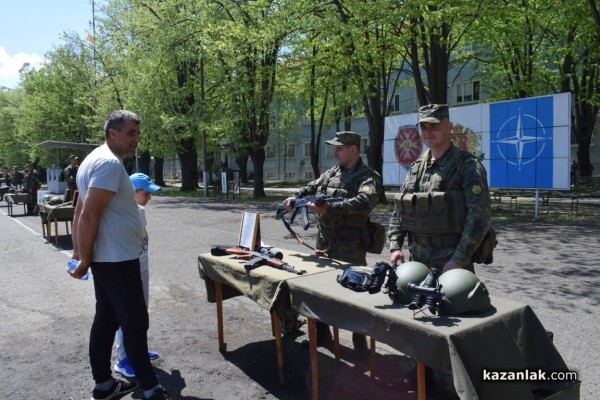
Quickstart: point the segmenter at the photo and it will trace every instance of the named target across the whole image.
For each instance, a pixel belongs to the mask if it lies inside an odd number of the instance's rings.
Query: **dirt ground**
[[[261,234],[265,242],[277,248],[307,251],[290,237],[280,221],[274,219],[275,204],[242,203],[228,199],[189,199],[155,196],[147,209],[150,239],[150,315],[149,346],[162,356],[154,364],[160,382],[172,393],[183,399],[310,399],[310,365],[307,352],[300,344],[307,337],[305,327],[297,334],[283,336],[285,385],[280,386],[269,314],[246,297],[237,297],[224,302],[226,353],[218,350],[215,305],[207,302],[205,286],[198,273],[197,255],[209,251],[212,244],[232,244],[237,243],[242,210],[261,213]],[[87,353],[89,330],[94,313],[93,282],[76,281],[67,275],[65,268],[72,246],[63,223],[59,225],[60,235],[58,245],[43,238],[39,216],[22,216],[17,206],[13,217],[8,217],[4,203],[0,203],[0,279],[3,284],[0,294],[0,361],[4,367],[0,387],[5,399],[90,399],[93,385]],[[500,242],[493,265],[478,267],[477,272],[492,294],[529,304],[547,329],[553,331],[555,345],[571,370],[577,371],[582,382],[582,398],[594,399],[600,390],[598,372],[600,360],[596,318],[600,313],[600,291],[598,287],[600,251],[600,228],[580,225],[555,225],[537,221],[515,220],[495,223]],[[353,356],[350,333],[341,331],[342,363],[337,363],[329,350],[321,349],[319,353],[320,399],[416,399],[414,362],[391,348],[378,344],[376,379],[369,378],[367,362]],[[456,398],[443,390],[444,375],[428,380],[428,398],[440,399]],[[314,243],[315,229],[302,233],[309,243]],[[385,259],[384,255],[369,255],[369,265]],[[386,224],[390,214],[380,212],[375,218]],[[142,394],[138,391],[123,398],[140,399]]]

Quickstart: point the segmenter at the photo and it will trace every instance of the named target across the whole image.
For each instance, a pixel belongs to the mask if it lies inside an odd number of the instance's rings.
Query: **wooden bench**
[[[578,210],[579,196],[573,193],[558,193],[549,191],[547,192],[540,192],[541,204],[544,206],[549,206],[549,202],[551,198],[558,199],[571,199],[571,213],[577,214]]]

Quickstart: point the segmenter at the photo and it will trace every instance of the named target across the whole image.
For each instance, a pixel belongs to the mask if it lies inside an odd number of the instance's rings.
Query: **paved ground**
[[[306,334],[284,336],[285,387],[279,386],[273,340],[268,313],[246,298],[240,297],[225,301],[224,307],[227,354],[217,350],[216,307],[206,302],[204,283],[198,276],[197,255],[209,251],[211,244],[234,244],[237,240],[242,209],[239,201],[187,199],[155,196],[147,210],[150,238],[150,347],[162,355],[155,365],[160,380],[170,391],[184,399],[309,399],[309,365],[306,352],[299,344]],[[3,399],[89,399],[92,383],[87,353],[89,330],[94,312],[93,283],[73,280],[64,270],[72,244],[62,222],[58,247],[42,238],[40,217],[16,215],[8,218],[4,204],[0,202],[0,280],[3,288],[0,294],[0,361],[4,368],[0,384]],[[600,361],[597,317],[600,313],[600,245],[600,228],[550,225],[538,222],[506,222],[495,224],[500,238],[494,265],[478,267],[477,272],[492,294],[529,304],[547,329],[555,333],[554,343],[571,370],[578,371],[582,383],[582,399],[595,399],[600,391],[599,376]],[[374,382],[366,377],[367,364],[351,360],[350,334],[341,331],[341,339],[348,361],[339,366],[334,363],[331,353],[323,349],[320,354],[321,399],[415,399],[413,361],[382,345],[378,358],[378,378]],[[305,251],[289,235],[281,223],[273,219],[275,204],[256,204],[248,205],[248,211],[261,212],[261,233],[264,241],[276,247]],[[385,256],[369,256],[369,264],[385,260]],[[382,213],[375,217],[385,223],[390,216]],[[124,398],[140,399],[138,392]],[[312,228],[305,237],[311,242]]]

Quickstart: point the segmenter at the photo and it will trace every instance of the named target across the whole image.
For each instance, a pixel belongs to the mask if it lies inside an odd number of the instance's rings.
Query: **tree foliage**
[[[595,0],[517,0],[458,0],[450,3],[439,0],[391,2],[387,0],[274,1],[204,0],[105,0],[98,10],[92,41],[65,34],[65,44],[47,54],[48,62],[38,69],[23,68],[20,89],[0,92],[0,161],[9,164],[40,155],[35,144],[45,140],[101,142],[103,118],[116,108],[128,108],[142,117],[142,140],[139,150],[141,168],[146,170],[154,156],[160,178],[162,161],[176,154],[182,165],[182,190],[195,190],[199,179],[197,167],[204,137],[208,153],[202,167],[212,172],[218,168],[219,149],[232,149],[244,180],[248,158],[254,166],[254,197],[265,196],[263,168],[267,141],[277,144],[296,143],[302,120],[310,123],[311,169],[318,176],[322,136],[331,129],[350,130],[354,118],[365,117],[369,131],[368,164],[381,173],[384,120],[390,113],[390,102],[401,83],[397,80],[408,75],[416,89],[419,104],[447,102],[448,89],[468,65],[474,65],[493,101],[569,91],[573,93],[575,134],[579,144],[579,164],[583,174],[591,173],[589,146],[598,111],[600,18]]]

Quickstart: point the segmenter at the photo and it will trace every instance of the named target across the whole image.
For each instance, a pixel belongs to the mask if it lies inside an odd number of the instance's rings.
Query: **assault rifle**
[[[221,246],[215,245],[211,247],[211,255],[215,256],[234,255],[239,259],[247,260],[243,267],[248,271],[263,265],[267,265],[279,269],[299,275],[305,274],[306,270],[300,270],[282,260],[283,256],[281,252],[274,251],[271,247],[261,247],[254,251],[250,250],[247,248],[239,246]]]
[[[326,202],[331,202],[342,201],[344,197],[335,197],[323,194],[310,195],[306,195],[304,191],[300,190],[295,193],[296,197],[292,206],[292,211],[289,222],[291,225],[300,210],[301,216],[301,222],[304,230],[308,229],[310,225],[308,218],[308,210],[307,203],[311,202],[318,206],[319,206]],[[287,210],[283,204],[279,204],[277,207],[276,216],[276,220],[282,219],[287,212]]]

